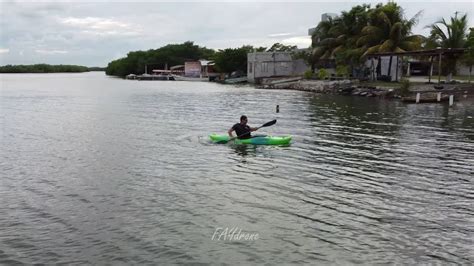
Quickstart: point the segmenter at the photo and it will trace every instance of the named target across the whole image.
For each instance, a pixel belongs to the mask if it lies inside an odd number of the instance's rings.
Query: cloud
[[[82,18],[76,17],[67,17],[63,18],[58,18],[58,20],[61,24],[73,27],[82,29],[82,33],[86,34],[95,35],[137,35],[141,34],[142,30],[139,26],[134,26],[129,23],[120,22],[120,21],[108,18],[92,17],[86,17]]]
[[[68,52],[69,51],[61,50],[48,50],[38,49],[34,51],[37,53],[42,54],[54,55],[52,54],[67,54]]]
[[[309,36],[295,36],[297,37],[293,37],[282,40],[282,44],[289,45],[295,45],[299,47],[300,48],[306,48],[310,46],[311,44],[311,37]]]
[[[9,49],[1,48],[0,49],[0,54],[9,53],[10,50]]]
[[[356,4],[353,0],[344,1],[314,0],[291,2],[274,1],[270,4],[258,0],[254,3],[237,1],[216,2],[215,0],[202,2],[190,1],[176,3],[167,1],[147,0],[132,2],[125,0],[110,1],[102,0],[89,1],[75,0],[45,1],[40,2],[26,1],[13,1],[7,2],[0,0],[0,55],[4,63],[11,64],[48,63],[79,64],[92,66],[99,65],[104,66],[112,60],[125,56],[131,51],[155,49],[171,43],[180,43],[191,40],[198,45],[214,49],[234,48],[248,45],[269,47],[277,42],[287,45],[296,45],[300,48],[310,47],[310,37],[306,36],[308,29],[316,26],[320,20],[322,13],[339,13],[343,10],[347,11]],[[406,12],[406,17],[411,17],[420,10],[425,9],[425,14],[420,18],[420,22],[414,29],[415,33],[429,34],[429,30],[422,28],[442,17],[447,18],[459,10],[472,10],[472,3],[468,2],[437,3],[440,8],[431,8],[422,0],[414,2],[399,1]],[[469,13],[469,27],[473,25],[473,14]],[[369,0],[365,2],[377,3],[381,1]]]
[[[279,37],[292,35],[292,33],[277,33],[273,34],[269,34],[268,37]]]
[[[61,23],[74,26],[92,28],[90,29],[105,30],[116,28],[118,27],[121,28],[128,28],[129,26],[128,24],[119,22],[120,21],[115,21],[111,19],[93,17],[77,18],[73,17],[69,17],[65,18],[61,18],[59,19]]]

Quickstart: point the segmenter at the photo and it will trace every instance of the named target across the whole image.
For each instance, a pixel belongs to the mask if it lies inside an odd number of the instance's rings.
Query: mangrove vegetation
[[[102,71],[105,69],[98,67],[90,67],[75,65],[60,65],[38,64],[31,65],[10,65],[0,66],[0,73],[64,73],[84,72],[93,71]]]

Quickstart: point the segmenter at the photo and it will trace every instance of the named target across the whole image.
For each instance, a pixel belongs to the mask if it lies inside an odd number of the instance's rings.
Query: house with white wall
[[[248,66],[247,71],[247,78],[249,83],[259,83],[260,78],[279,77],[299,76],[303,75],[305,71],[310,69],[303,59],[293,59],[292,52],[252,52],[247,55]]]

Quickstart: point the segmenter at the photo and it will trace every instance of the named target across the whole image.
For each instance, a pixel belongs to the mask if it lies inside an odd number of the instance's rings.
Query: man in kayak
[[[231,127],[228,131],[229,137],[231,138],[235,137],[232,134],[233,131],[235,131],[238,138],[241,139],[247,139],[252,137],[250,133],[250,132],[255,131],[259,128],[253,128],[248,126],[247,124],[248,120],[246,116],[244,115],[243,114],[240,118],[240,123],[237,123]]]

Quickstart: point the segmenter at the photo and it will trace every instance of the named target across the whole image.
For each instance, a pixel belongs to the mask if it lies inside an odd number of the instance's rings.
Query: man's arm
[[[235,130],[232,128],[231,127],[228,131],[229,138],[230,136],[232,138],[233,137],[232,132]]]

